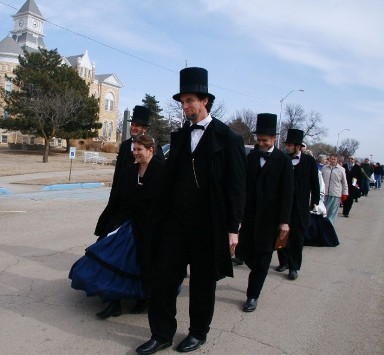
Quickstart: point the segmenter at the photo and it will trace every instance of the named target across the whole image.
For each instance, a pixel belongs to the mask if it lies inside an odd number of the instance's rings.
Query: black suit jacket
[[[285,154],[275,147],[267,161],[262,168],[260,164],[260,151],[254,151],[248,154],[248,158],[246,195],[246,204],[243,223],[240,232],[240,244],[241,254],[245,261],[250,260],[254,257],[253,252],[273,252],[279,224],[284,223],[289,224],[293,197],[293,187],[294,179],[291,159]]]
[[[292,214],[292,219],[295,224],[303,229],[307,229],[310,224],[310,211],[314,206],[314,204],[318,205],[320,198],[320,190],[317,165],[315,159],[310,155],[302,153],[301,155],[299,164],[295,167],[295,171],[294,194]]]
[[[243,217],[245,199],[246,156],[242,137],[237,135],[226,125],[217,119],[213,118],[199,144],[204,140],[208,153],[206,157],[208,169],[201,173],[208,174],[204,179],[209,182],[209,194],[208,198],[211,223],[214,245],[214,255],[210,256],[214,259],[216,280],[228,276],[233,276],[233,272],[229,247],[228,232],[237,233]],[[183,147],[190,142],[189,121],[183,128],[171,134],[171,146],[168,159],[166,161],[162,196],[163,212],[172,209],[173,188],[183,154]],[[154,236],[161,229],[167,216],[158,214],[157,218],[160,224],[152,228]]]

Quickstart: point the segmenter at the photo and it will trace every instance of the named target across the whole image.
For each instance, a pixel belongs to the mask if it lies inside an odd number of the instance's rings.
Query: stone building
[[[23,54],[23,50],[30,51],[37,51],[39,47],[46,48],[44,41],[44,28],[45,20],[36,4],[34,0],[27,0],[17,13],[13,16],[14,26],[12,31],[0,43],[0,85],[7,93],[14,89],[10,80],[7,80],[6,76],[12,77],[14,68],[19,64],[18,57]],[[118,121],[119,93],[123,85],[115,74],[96,74],[95,64],[91,62],[87,49],[83,54],[70,56],[62,58],[63,64],[67,64],[75,69],[80,77],[84,78],[90,89],[89,93],[99,99],[99,121],[103,124],[95,141],[116,143],[116,136]],[[42,138],[21,134],[21,132],[11,132],[0,129],[0,144],[17,143],[25,146],[40,144],[44,143]],[[7,118],[8,114],[4,109],[4,103],[0,96],[0,119]],[[54,146],[62,146],[65,142],[59,137],[55,137],[50,144]]]

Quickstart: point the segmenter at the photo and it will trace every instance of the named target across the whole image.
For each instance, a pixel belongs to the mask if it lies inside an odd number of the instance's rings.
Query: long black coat
[[[233,276],[233,272],[229,247],[228,232],[237,233],[243,216],[245,201],[246,158],[243,139],[230,130],[228,126],[213,117],[209,129],[203,134],[208,136],[203,137],[208,147],[209,155],[205,157],[209,168],[207,170],[209,185],[209,195],[211,226],[213,233],[214,262],[215,268],[215,276],[217,280],[227,276]],[[172,208],[171,204],[177,173],[183,154],[183,148],[190,136],[188,125],[186,125],[178,131],[171,134],[171,146],[169,156],[165,164],[164,185],[162,204],[164,214]],[[151,230],[160,231],[167,216],[158,213],[156,217],[159,224]]]
[[[317,165],[315,159],[310,155],[301,153],[300,162],[295,168],[294,197],[293,203],[294,205],[292,219],[294,219],[296,224],[305,230],[310,226],[310,209],[313,208],[314,204],[318,205],[320,198],[320,190]]]
[[[240,232],[240,243],[241,255],[245,261],[250,260],[254,257],[254,252],[273,252],[279,224],[284,223],[289,224],[293,197],[293,183],[294,179],[291,159],[285,154],[275,147],[262,169],[260,163],[260,151],[252,151],[248,156],[247,178],[246,191],[246,204],[243,223]]]
[[[103,237],[118,227],[128,219],[132,219],[134,236],[139,250],[144,238],[148,215],[153,205],[153,201],[160,188],[160,184],[162,177],[164,163],[156,159],[152,159],[149,164],[142,179],[142,185],[138,185],[138,174],[139,164],[134,164],[121,170],[119,178],[117,183],[113,185],[108,203],[98,220],[95,231],[95,235]]]

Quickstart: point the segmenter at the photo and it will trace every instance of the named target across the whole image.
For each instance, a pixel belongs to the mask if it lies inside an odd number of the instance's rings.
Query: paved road
[[[354,205],[349,220],[339,216],[336,226],[341,244],[335,248],[305,247],[303,268],[297,280],[291,281],[271,268],[256,312],[248,314],[241,312],[248,273],[246,266],[235,267],[235,279],[226,279],[218,282],[216,311],[207,343],[196,354],[384,354],[384,242],[384,191],[371,191],[369,197],[360,199],[360,204]],[[97,298],[86,298],[83,293],[71,289],[67,274],[73,262],[83,255],[85,247],[94,242],[93,230],[98,216],[106,204],[110,188],[42,192],[38,191],[21,192],[0,197],[0,341],[2,354],[133,354],[135,348],[148,338],[149,330],[146,315],[127,315],[99,322],[93,315],[103,307]],[[174,340],[179,343],[188,330],[188,286],[186,281],[179,298],[178,331]],[[127,300],[122,309],[127,313],[131,304]],[[165,350],[161,354],[174,354],[174,350]],[[273,264],[278,262],[274,255]]]

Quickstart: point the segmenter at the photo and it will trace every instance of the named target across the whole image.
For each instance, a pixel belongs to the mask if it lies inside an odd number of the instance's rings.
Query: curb
[[[97,182],[95,183],[81,183],[65,184],[61,184],[49,185],[42,188],[42,191],[49,191],[68,190],[76,189],[85,188],[83,189],[98,188],[104,186],[104,183]]]

